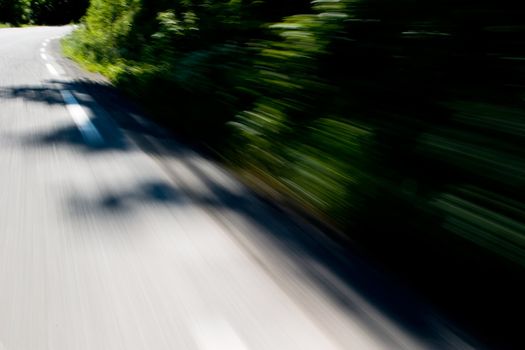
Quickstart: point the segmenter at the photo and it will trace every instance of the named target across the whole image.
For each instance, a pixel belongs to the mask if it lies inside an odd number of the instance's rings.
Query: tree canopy
[[[69,23],[73,21],[78,21],[84,14],[89,4],[89,0],[0,0],[0,22],[15,24],[45,24],[52,25]]]
[[[162,120],[180,132],[220,148],[235,162],[275,185],[319,215],[341,227],[358,227],[375,232],[407,232],[407,221],[414,225],[409,232],[427,231],[430,222],[434,231],[452,233],[517,262],[525,264],[523,226],[514,226],[514,216],[505,201],[521,202],[523,158],[519,146],[509,146],[508,139],[521,146],[524,136],[508,128],[523,111],[523,10],[512,0],[498,1],[334,0],[238,0],[222,1],[200,0],[93,0],[81,29],[67,43],[68,52],[108,74],[119,84],[146,103],[161,99],[172,103],[150,103]],[[494,217],[491,226],[478,221],[489,208]],[[504,239],[496,228],[502,224],[514,233]],[[384,239],[400,240],[400,236],[388,234]]]

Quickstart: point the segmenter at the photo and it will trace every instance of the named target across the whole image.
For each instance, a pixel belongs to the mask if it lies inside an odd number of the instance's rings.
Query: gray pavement
[[[404,304],[389,299],[390,295],[403,294],[375,275],[375,270],[342,253],[314,229],[256,197],[222,168],[166,136],[160,129],[109,98],[111,89],[100,76],[84,72],[60,55],[57,38],[69,33],[71,27],[37,27],[29,28],[0,29],[0,350],[161,349],[381,349],[470,348],[449,326],[412,297],[400,296]],[[387,301],[367,294],[387,295]]]

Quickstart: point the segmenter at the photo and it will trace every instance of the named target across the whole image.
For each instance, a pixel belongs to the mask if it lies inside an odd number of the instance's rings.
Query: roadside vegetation
[[[520,264],[525,263],[521,201],[524,182],[523,143],[523,40],[522,11],[506,0],[504,5],[485,0],[475,6],[445,1],[324,0],[198,1],[93,0],[81,27],[64,42],[65,52],[94,70],[98,70],[151,107],[162,122],[219,150],[238,167],[265,180],[340,228],[364,228],[372,240],[399,240],[410,231],[431,240],[441,235],[455,235]]]

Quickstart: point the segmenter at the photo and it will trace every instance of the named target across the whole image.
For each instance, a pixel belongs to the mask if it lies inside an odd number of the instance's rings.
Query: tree
[[[0,0],[0,21],[16,24],[30,23],[39,24],[49,24],[53,25],[69,23],[73,21],[78,21],[84,14],[89,4],[89,0]]]

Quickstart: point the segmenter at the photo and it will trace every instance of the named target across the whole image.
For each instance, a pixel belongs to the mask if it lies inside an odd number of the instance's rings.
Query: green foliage
[[[348,231],[365,242],[383,242],[385,247],[406,242],[444,242],[456,236],[524,265],[523,189],[524,185],[523,80],[523,11],[512,1],[504,0],[505,7],[488,0],[477,3],[448,1],[328,0],[206,1],[93,0],[82,27],[63,44],[68,54],[105,73],[153,109],[160,120],[185,135],[217,147],[235,166],[250,172],[295,199],[310,211]]]
[[[17,24],[22,19],[23,11],[24,7],[22,2],[9,0],[0,0],[0,23],[5,22],[3,23]]]

